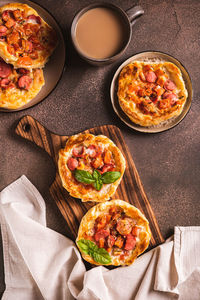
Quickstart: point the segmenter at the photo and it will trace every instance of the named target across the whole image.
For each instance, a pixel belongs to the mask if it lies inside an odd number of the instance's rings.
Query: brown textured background
[[[200,136],[199,132],[200,124],[200,108],[199,104],[200,82],[199,70],[200,54],[200,0],[177,0],[173,1],[151,0],[133,1],[129,0],[117,1],[111,1],[126,10],[133,5],[141,5],[145,11],[144,16],[140,18],[134,27],[132,41],[124,56],[114,64],[104,67],[98,68],[88,65],[79,58],[72,46],[70,38],[70,25],[73,17],[77,11],[94,1],[74,0],[69,1],[37,0],[37,4],[41,4],[51,12],[60,24],[66,36],[67,53],[66,70],[56,89],[42,102],[36,106],[25,111],[14,113],[0,113],[0,190],[19,177],[24,173],[38,189],[44,198],[47,206],[47,222],[49,227],[65,235],[66,229],[66,224],[56,205],[50,196],[48,189],[54,179],[55,169],[52,161],[43,151],[22,139],[14,134],[14,128],[19,118],[27,114],[37,119],[49,129],[62,135],[70,135],[89,128],[106,124],[113,124],[120,128],[133,157],[135,163],[161,229],[162,234],[166,238],[172,234],[174,225],[200,225]],[[113,111],[110,100],[109,91],[112,76],[121,62],[136,53],[145,50],[156,50],[165,52],[174,56],[184,64],[192,79],[194,94],[191,108],[187,116],[179,125],[168,131],[156,134],[141,134],[130,129],[120,121]],[[2,253],[2,246],[0,246],[0,296],[4,289],[4,279]]]

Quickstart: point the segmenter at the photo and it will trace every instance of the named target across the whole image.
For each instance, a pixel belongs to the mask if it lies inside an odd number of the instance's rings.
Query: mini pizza
[[[136,61],[125,66],[120,73],[118,83],[118,97],[120,106],[124,112],[133,122],[142,126],[150,126],[159,124],[172,118],[180,115],[182,111],[188,95],[180,69],[177,66],[170,62],[159,62],[155,63]]]
[[[8,109],[17,109],[21,107],[33,99],[39,92],[44,84],[44,80],[43,73],[42,69],[33,69],[31,70],[22,68],[14,69],[12,65],[6,63],[0,58],[0,107]]]
[[[16,68],[42,68],[45,64],[55,48],[57,44],[57,40],[55,31],[42,19],[34,9],[25,4],[17,3],[10,3],[0,7],[0,56],[8,63],[12,64]]]
[[[58,167],[63,186],[70,194],[72,196],[76,198],[80,198],[83,202],[88,201],[102,202],[108,200],[115,192],[122,178],[125,168],[125,160],[120,150],[108,137],[101,135],[96,136],[91,134],[79,134],[70,137],[67,141],[65,148],[60,150],[59,153]]]
[[[148,220],[145,217],[137,208],[126,202],[121,200],[111,200],[97,205],[91,208],[82,219],[80,225],[77,238],[76,243],[84,259],[92,264],[99,265],[112,265],[116,266],[123,265],[131,265],[137,257],[148,247],[151,236]]]

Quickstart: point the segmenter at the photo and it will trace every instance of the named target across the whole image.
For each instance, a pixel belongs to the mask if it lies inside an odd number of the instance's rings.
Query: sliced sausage
[[[9,87],[10,81],[9,79],[5,78],[1,80],[0,83],[1,88],[5,89]]]
[[[83,157],[84,153],[85,153],[85,149],[84,146],[80,146],[78,147],[74,147],[72,151],[73,156],[78,157]]]
[[[170,80],[165,81],[164,86],[165,89],[171,91],[173,91],[176,87],[176,86],[173,81],[169,79]]]
[[[97,153],[97,147],[94,145],[90,145],[87,149],[87,154],[92,158],[96,157]]]
[[[107,238],[105,237],[109,236],[110,233],[109,230],[102,229],[95,233],[95,237],[94,235],[96,241],[98,241],[102,238]]]
[[[170,99],[170,104],[173,105],[178,99],[177,95],[173,93],[167,92],[166,91],[163,95],[163,98],[166,99]]]
[[[136,243],[136,239],[132,234],[128,234],[126,238],[125,246],[124,249],[127,250],[133,250],[135,247]]]
[[[122,235],[127,235],[132,231],[133,223],[132,219],[128,218],[123,218],[125,219],[120,219],[117,224],[117,227],[116,228],[118,232]]]
[[[68,168],[72,171],[73,171],[78,167],[78,163],[77,159],[71,157],[71,158],[68,159],[67,164]]]
[[[145,73],[145,77],[147,82],[154,83],[155,82],[157,78],[156,74],[152,71],[149,71]]]
[[[28,90],[29,89],[32,82],[32,78],[27,75],[25,75],[21,76],[18,80],[18,87],[22,89]]]
[[[32,15],[30,15],[26,18],[29,20],[33,22],[33,23],[37,23],[37,24],[41,25],[41,18],[38,16]]]
[[[3,61],[0,61],[0,76],[1,78],[5,78],[9,76],[12,72],[12,68],[11,65],[8,64]]]
[[[7,27],[2,25],[0,25],[0,36],[5,36],[7,31]]]

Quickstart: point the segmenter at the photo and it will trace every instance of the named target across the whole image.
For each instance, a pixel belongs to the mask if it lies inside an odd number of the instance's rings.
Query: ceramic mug
[[[100,66],[104,65],[109,64],[119,59],[122,54],[124,53],[128,46],[130,42],[132,35],[132,27],[134,23],[135,23],[137,18],[143,15],[144,11],[140,6],[136,6],[132,7],[126,11],[125,11],[119,7],[110,3],[96,3],[88,6],[84,8],[80,11],[77,13],[72,22],[71,29],[71,36],[73,44],[76,50],[82,58],[88,62],[93,65]],[[105,8],[110,10],[114,13],[117,14],[120,19],[123,23],[123,43],[121,47],[117,53],[112,56],[104,58],[97,58],[88,56],[83,52],[78,44],[76,36],[76,30],[78,22],[83,15],[90,10],[96,8]]]

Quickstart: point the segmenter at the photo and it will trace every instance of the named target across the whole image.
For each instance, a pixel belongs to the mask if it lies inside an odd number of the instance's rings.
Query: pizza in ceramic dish
[[[180,115],[182,111],[188,95],[180,69],[177,66],[170,62],[149,62],[135,61],[125,66],[120,73],[118,83],[118,98],[120,106],[124,112],[130,119],[133,122],[141,126],[148,126],[157,125],[172,118]]]
[[[119,148],[107,137],[103,135],[94,136],[96,135],[85,133],[87,134],[80,134],[72,136],[67,140],[65,148],[59,151],[58,169],[62,182],[63,187],[70,193],[70,195],[76,198],[80,198],[83,202],[88,201],[100,202],[108,200],[115,192],[122,178],[125,168],[125,160]]]
[[[8,63],[12,64],[16,68],[42,68],[45,64],[55,48],[57,44],[57,40],[55,31],[42,19],[34,9],[25,4],[17,3],[10,3],[0,7],[0,56]]]
[[[21,107],[33,99],[39,92],[44,84],[44,80],[43,73],[42,69],[26,69],[24,68],[14,69],[12,65],[8,64],[1,59],[0,60],[0,107],[8,109],[16,109]]]
[[[151,236],[148,220],[145,217],[136,207],[122,200],[111,200],[97,205],[91,208],[82,219],[80,225],[77,238],[76,243],[84,259],[92,264],[99,265],[112,265],[116,266],[123,265],[131,265],[137,257],[148,247]]]

